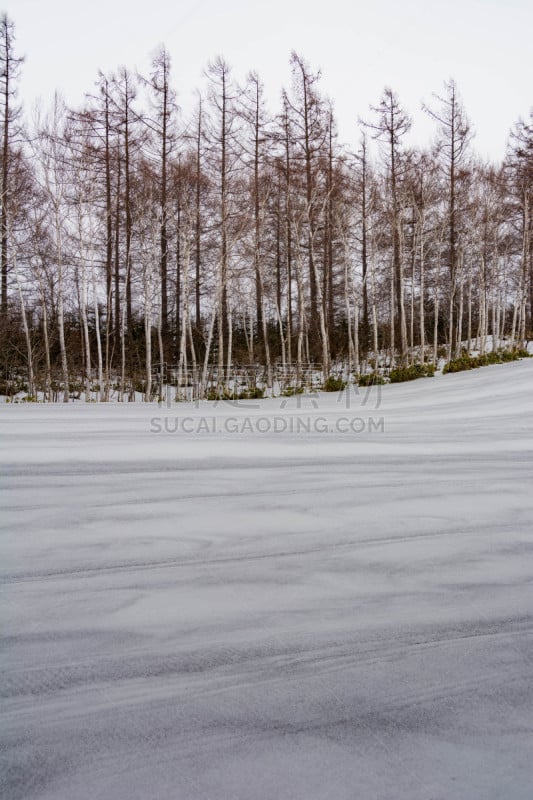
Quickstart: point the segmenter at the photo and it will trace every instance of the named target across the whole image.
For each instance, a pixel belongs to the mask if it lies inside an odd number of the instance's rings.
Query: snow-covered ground
[[[533,783],[532,588],[533,364],[531,360],[345,395],[255,401],[234,407],[224,403],[166,408],[141,405],[1,406],[0,425],[3,720],[4,800],[399,800],[531,800]]]

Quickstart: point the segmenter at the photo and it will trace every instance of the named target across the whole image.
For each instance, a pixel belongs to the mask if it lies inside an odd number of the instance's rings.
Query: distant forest
[[[57,94],[46,111],[28,118],[17,90],[23,64],[17,50],[14,23],[4,15],[0,21],[1,211],[0,394],[8,394],[24,383],[30,397],[69,399],[74,385],[82,385],[104,400],[137,388],[151,398],[156,374],[175,367],[182,376],[199,375],[204,389],[209,375],[223,385],[237,365],[260,365],[268,385],[276,368],[301,370],[315,363],[326,379],[341,367],[354,376],[376,367],[379,353],[398,366],[460,357],[464,349],[484,350],[490,337],[511,349],[522,347],[531,334],[533,307],[533,112],[513,125],[503,163],[485,163],[476,155],[470,124],[455,80],[447,81],[422,110],[434,120],[435,140],[428,148],[405,145],[411,119],[396,93],[388,86],[359,122],[354,109],[354,136],[359,145],[352,151],[339,143],[332,103],[321,91],[320,76],[298,53],[291,54],[287,85],[276,110],[267,109],[261,78],[252,71],[241,86],[221,56],[207,65],[205,86],[190,117],[180,113],[170,55],[163,47],[153,57],[150,74],[141,75],[122,67],[109,74],[97,74],[81,108],[69,108]]]

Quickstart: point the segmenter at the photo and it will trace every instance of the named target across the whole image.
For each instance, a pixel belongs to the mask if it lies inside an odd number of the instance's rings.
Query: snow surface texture
[[[532,360],[373,390],[349,402],[339,395],[261,401],[256,409],[207,404],[161,408],[143,405],[2,406],[1,411],[1,521],[3,720],[0,733],[4,762],[3,797],[66,800],[497,800],[531,800],[533,792],[532,635]],[[339,417],[384,418],[385,431],[286,433],[153,433],[163,419],[204,416],[219,420],[283,416],[322,417],[334,428]]]

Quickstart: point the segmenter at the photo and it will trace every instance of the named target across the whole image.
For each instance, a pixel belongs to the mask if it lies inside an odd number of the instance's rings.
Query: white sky
[[[533,101],[531,32],[533,28],[533,0],[351,0],[271,0],[264,2],[244,0],[3,0],[0,7],[15,21],[18,53],[26,55],[20,94],[28,109],[39,95],[46,102],[58,88],[70,103],[79,104],[85,91],[91,91],[99,69],[110,71],[121,65],[146,70],[151,52],[163,41],[173,60],[174,84],[184,111],[192,106],[192,92],[202,84],[202,72],[208,60],[221,53],[234,68],[235,76],[242,79],[248,70],[256,69],[265,83],[270,104],[276,110],[281,87],[290,83],[289,56],[293,48],[323,73],[322,88],[334,100],[341,139],[354,145],[357,140],[356,117],[368,115],[368,105],[377,103],[384,85],[391,85],[414,118],[413,141],[428,141],[433,125],[419,109],[422,100],[430,101],[432,93],[441,91],[443,81],[454,76],[477,134],[476,146],[482,157],[502,158],[509,129],[519,116],[526,116]]]

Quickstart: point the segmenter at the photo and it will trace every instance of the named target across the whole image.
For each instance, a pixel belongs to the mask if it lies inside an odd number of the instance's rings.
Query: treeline
[[[113,388],[142,384],[149,398],[157,364],[177,364],[183,376],[192,368],[205,379],[215,363],[220,382],[236,364],[263,364],[268,380],[275,365],[319,364],[326,378],[341,361],[353,372],[363,371],[370,357],[384,351],[401,366],[415,359],[435,362],[440,352],[450,361],[475,340],[483,352],[489,335],[520,347],[530,333],[533,308],[532,201],[533,167],[533,114],[513,127],[504,163],[487,165],[475,155],[469,122],[454,80],[422,110],[435,120],[435,143],[429,148],[406,146],[411,120],[396,94],[388,87],[359,124],[359,147],[354,153],[338,142],[333,105],[320,90],[320,76],[295,52],[290,58],[290,83],[275,114],[266,107],[261,78],[252,72],[240,86],[222,57],[207,65],[205,86],[189,119],[178,108],[169,54],[163,47],[154,56],[150,75],[138,75],[122,67],[112,74],[99,74],[81,109],[68,108],[57,95],[48,111],[25,120],[16,90],[23,61],[16,55],[14,25],[5,15],[0,22],[1,226],[0,366],[4,388],[24,375],[31,397],[42,391],[48,399],[59,389],[67,400],[74,381],[108,399]]]

